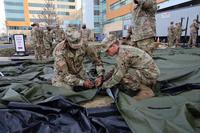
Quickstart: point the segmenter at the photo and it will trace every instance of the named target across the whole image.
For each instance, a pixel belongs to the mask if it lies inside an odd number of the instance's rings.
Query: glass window
[[[75,6],[69,6],[69,9],[75,9]]]
[[[99,5],[100,1],[99,3],[99,0],[94,0],[94,5]]]
[[[99,13],[100,15],[99,10],[94,10],[94,15],[99,15]]]

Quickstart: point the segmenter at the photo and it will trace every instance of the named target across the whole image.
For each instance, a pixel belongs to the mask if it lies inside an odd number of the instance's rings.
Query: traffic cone
[[[157,43],[160,43],[160,38],[158,36],[157,41]]]

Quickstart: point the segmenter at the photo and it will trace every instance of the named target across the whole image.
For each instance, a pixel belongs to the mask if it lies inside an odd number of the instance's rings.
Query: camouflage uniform
[[[81,35],[84,43],[88,43],[87,42],[92,40],[91,34],[91,30],[87,29],[82,29],[81,31]]]
[[[44,33],[43,39],[45,48],[45,52],[46,58],[50,58],[49,57],[51,54],[52,48],[52,44],[53,40],[52,35],[50,30],[46,30]]]
[[[151,55],[152,55],[153,52],[155,48],[154,43],[154,37],[156,33],[155,22],[155,14],[157,9],[156,2],[155,0],[139,0],[136,7],[133,12],[134,23],[133,26],[134,26],[133,31],[133,40],[138,48],[139,48],[145,51]]]
[[[88,79],[86,73],[83,63],[83,59],[84,60],[86,56],[89,56],[92,61],[96,66],[97,72],[99,76],[103,74],[103,68],[102,64],[94,50],[86,44],[83,44],[81,40],[80,43],[82,43],[81,47],[77,49],[72,49],[70,45],[69,47],[70,40],[74,40],[72,37],[68,36],[67,35],[67,39],[64,41],[58,44],[55,48],[53,54],[55,58],[54,68],[55,70],[55,75],[53,79],[52,80],[52,84],[55,86],[64,87],[68,89],[72,89],[73,86],[83,86],[83,84],[84,80]],[[72,34],[74,33],[70,33],[68,34]]]
[[[190,27],[190,36],[188,44],[191,46],[189,47],[194,47],[196,45],[197,35],[197,34],[199,27],[198,23],[195,21],[194,23],[194,20]]]
[[[56,45],[61,42],[65,39],[65,34],[63,30],[59,28],[57,28],[51,31],[52,36],[55,41],[55,45]]]
[[[133,29],[131,25],[128,29],[127,33],[128,31],[128,33],[125,39],[123,39],[122,44],[126,45],[135,46],[136,46],[132,38],[133,34],[133,30],[132,32]]]
[[[155,63],[151,56],[144,51],[140,49],[135,47],[123,48],[120,47],[119,52],[116,57],[117,63],[116,67],[114,70],[114,72],[111,78],[110,78],[105,82],[103,84],[103,88],[110,88],[115,85],[119,83],[123,84],[126,87],[124,88],[135,90],[141,89],[141,85],[145,85],[149,87],[150,89],[155,84],[158,77],[160,73],[159,69]]]
[[[34,50],[34,52],[36,60],[42,60],[42,48],[43,46],[42,47],[43,43],[42,45],[40,38],[39,40],[40,36],[41,32],[40,34],[41,31],[38,29],[32,29],[31,34],[31,45],[33,46]],[[39,26],[38,23],[37,25]]]
[[[173,25],[170,25],[168,28],[168,46],[170,47],[174,46],[174,42],[175,38],[174,29],[175,29]]]
[[[181,24],[179,23],[177,23],[175,28],[174,31],[175,37],[175,41],[176,47],[180,46],[180,42],[182,31]]]
[[[39,38],[38,38],[41,46],[42,48],[42,53],[44,53],[45,49],[43,38],[44,34],[43,28],[42,30],[40,27],[39,32]]]

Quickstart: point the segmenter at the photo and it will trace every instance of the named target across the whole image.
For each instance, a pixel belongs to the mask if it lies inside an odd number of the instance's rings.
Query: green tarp
[[[180,133],[197,132],[200,128],[200,110],[199,106],[200,102],[200,91],[196,90],[196,91],[187,92],[180,95],[174,96],[157,97],[143,101],[137,102],[130,97],[123,93],[119,92],[115,101],[118,109],[132,131],[138,133],[144,132],[145,133],[166,133],[173,132]],[[52,62],[49,62],[41,65],[31,61],[27,61],[23,63],[17,63],[18,67],[13,63],[5,63],[0,65],[0,72],[8,76],[0,77],[0,106],[3,107],[10,101],[25,102],[29,102],[35,104],[44,100],[48,100],[55,96],[61,95],[66,97],[77,103],[92,99],[95,95],[97,90],[95,89],[77,92],[51,86],[49,80],[52,76],[53,67]],[[159,50],[154,54],[154,58],[160,69],[161,75],[158,81],[158,86],[163,87],[163,83],[172,86],[182,85],[188,83],[200,83],[200,49],[166,49],[164,50]],[[110,59],[104,59],[107,64],[106,68],[112,65],[113,61]],[[87,63],[88,68],[92,66]]]

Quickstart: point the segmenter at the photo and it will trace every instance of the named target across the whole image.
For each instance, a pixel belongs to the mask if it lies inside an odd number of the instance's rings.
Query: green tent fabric
[[[191,132],[191,133],[199,131],[200,125],[199,117],[200,111],[199,105],[200,101],[200,91],[192,91],[175,96],[157,97],[139,102],[135,101],[130,97],[120,91],[118,97],[115,101],[118,109],[133,132],[164,133],[173,132],[182,133]],[[93,89],[84,91],[76,92],[62,88],[52,86],[50,80],[52,75],[53,61],[41,63],[30,61],[25,61],[25,62],[7,63],[5,62],[0,65],[0,70],[6,77],[0,77],[0,107],[5,108],[8,102],[14,101],[31,103],[36,104],[42,101],[51,99],[52,97],[60,95],[65,96],[76,103],[93,99],[95,97],[97,90]],[[167,49],[163,50],[159,50],[154,54],[154,58],[161,71],[161,75],[157,82],[160,84],[167,83],[173,86],[182,85],[188,83],[200,83],[200,54],[199,56],[200,49]],[[114,60],[111,58],[104,58],[105,66],[107,71],[114,67]],[[87,68],[91,68],[93,66],[86,63]]]
[[[163,82],[165,81],[175,86],[182,85],[186,83],[200,83],[200,49],[196,48],[197,49],[173,49],[157,50],[154,55],[154,59],[155,59],[157,65],[158,65],[161,72],[161,74],[158,80],[159,82]]]
[[[117,105],[118,109],[132,131],[132,132],[137,133],[198,133],[200,130],[200,90],[194,90],[196,91],[191,91],[177,96],[173,96],[157,97],[139,102],[135,100],[127,95],[121,92],[119,93]]]

